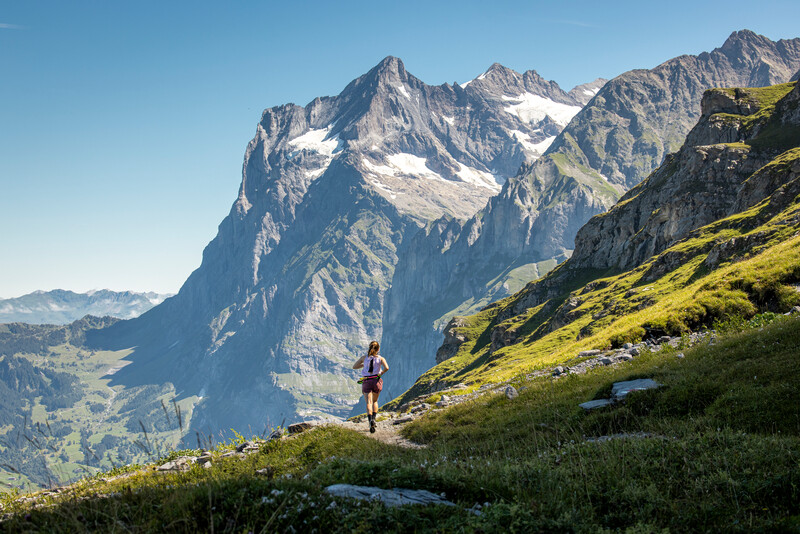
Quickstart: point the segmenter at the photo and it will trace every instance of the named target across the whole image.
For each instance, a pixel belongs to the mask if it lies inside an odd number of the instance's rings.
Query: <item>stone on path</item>
[[[186,456],[182,456],[156,467],[157,472],[175,472],[188,471],[195,462],[197,460],[193,457]]]
[[[454,504],[440,496],[425,490],[418,490],[397,488],[391,489],[383,489],[375,487],[358,486],[347,484],[336,484],[325,488],[325,491],[334,496],[361,500],[380,501],[386,506],[390,507],[406,505],[420,505],[443,504],[449,506],[454,506]]]
[[[508,399],[511,400],[517,398],[519,395],[518,391],[512,386],[508,386],[505,390],[505,394]]]

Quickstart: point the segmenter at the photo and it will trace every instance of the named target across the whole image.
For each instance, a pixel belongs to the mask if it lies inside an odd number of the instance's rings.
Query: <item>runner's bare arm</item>
[[[353,366],[353,369],[358,369],[363,368],[363,364],[365,357],[364,355],[357,360]]]
[[[378,375],[380,376],[388,371],[389,367],[388,364],[385,359],[381,355],[380,359],[383,369],[381,373]]]

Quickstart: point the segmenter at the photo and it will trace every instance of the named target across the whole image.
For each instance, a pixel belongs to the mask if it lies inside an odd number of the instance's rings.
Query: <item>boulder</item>
[[[411,413],[417,413],[419,412],[428,410],[430,407],[430,405],[426,403],[422,403],[416,406],[415,406],[411,409]]]
[[[433,505],[440,504],[449,506],[455,505],[441,496],[425,490],[418,490],[397,488],[391,489],[383,489],[375,487],[358,486],[347,484],[335,484],[325,488],[326,492],[336,497],[373,501],[378,501],[388,507],[408,505]]]
[[[628,394],[634,391],[639,391],[658,388],[662,385],[651,379],[639,379],[637,380],[627,381],[614,383],[612,387],[612,398],[614,402],[622,401]]]
[[[505,390],[505,396],[510,400],[512,400],[518,397],[519,395],[518,391],[512,386],[508,386]]]

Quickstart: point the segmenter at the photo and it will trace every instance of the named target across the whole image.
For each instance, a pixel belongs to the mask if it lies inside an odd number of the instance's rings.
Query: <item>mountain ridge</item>
[[[40,290],[14,298],[0,299],[0,323],[8,323],[19,322],[35,324],[68,324],[87,315],[116,317],[122,319],[130,319],[138,316],[172,296],[174,294],[161,294],[154,292],[112,291],[107,289],[95,290],[83,293],[78,293],[68,290],[57,289],[46,291]]]

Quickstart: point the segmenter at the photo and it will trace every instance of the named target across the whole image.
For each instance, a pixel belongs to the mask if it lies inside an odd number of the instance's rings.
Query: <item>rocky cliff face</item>
[[[178,295],[140,318],[103,331],[91,341],[100,346],[136,347],[131,364],[113,376],[115,382],[129,385],[171,381],[184,396],[199,396],[191,427],[204,432],[278,424],[305,417],[347,414],[360,395],[351,366],[371,339],[382,339],[386,298],[400,257],[414,246],[409,243],[420,230],[438,220],[467,218],[481,208],[524,163],[536,159],[581,106],[562,89],[531,71],[521,75],[497,64],[467,85],[430,87],[408,73],[398,59],[390,57],[347,86],[339,96],[316,99],[304,107],[291,104],[266,110],[246,151],[239,197],[204,253],[201,267],[188,278]],[[415,316],[418,310],[408,309],[399,316]]]
[[[505,183],[502,190],[487,206],[464,224],[441,221],[416,241],[414,247],[401,257],[387,301],[387,319],[384,336],[387,353],[398,355],[399,384],[389,386],[392,394],[400,394],[420,373],[434,364],[434,350],[441,341],[440,330],[452,316],[472,313],[490,302],[513,293],[570,255],[577,230],[593,216],[610,208],[624,191],[642,181],[662,160],[665,154],[677,150],[700,114],[702,92],[712,87],[761,86],[787,81],[800,65],[800,39],[773,41],[746,30],[733,33],[720,49],[694,56],[680,56],[651,69],[630,71],[604,84],[556,138],[545,154]],[[721,158],[720,169],[735,156],[738,149],[730,147]],[[410,318],[407,309],[425,310],[419,316]],[[665,208],[660,217],[671,216]],[[625,229],[602,229],[616,233]]]
[[[769,174],[756,172],[776,157],[779,153],[800,143],[800,114],[796,111],[800,100],[800,87],[796,86],[776,104],[768,100],[777,89],[753,90],[729,90],[717,89],[706,92],[702,102],[702,116],[679,151],[669,156],[663,165],[643,182],[620,199],[619,203],[606,214],[592,219],[577,233],[575,252],[569,264],[576,268],[588,268],[629,270],[683,238],[695,229],[748,208],[767,196],[776,187],[765,179]],[[768,113],[777,117],[774,121],[764,120]]]

